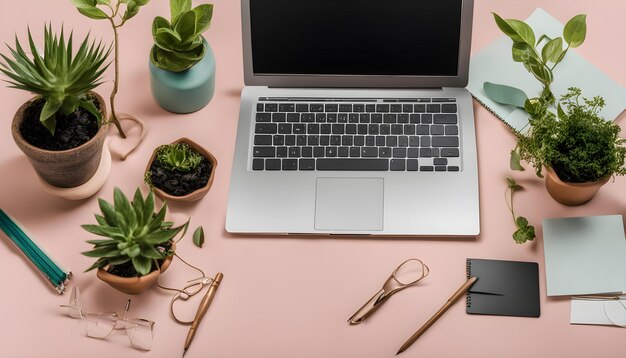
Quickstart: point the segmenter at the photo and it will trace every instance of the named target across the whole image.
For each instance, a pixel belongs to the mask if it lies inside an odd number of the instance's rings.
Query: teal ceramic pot
[[[197,111],[201,109],[207,105],[213,97],[215,88],[215,72],[216,66],[214,54],[210,46],[205,40],[206,51],[204,58],[188,70],[181,72],[172,72],[161,69],[156,66],[149,59],[149,63],[151,78],[151,88],[153,96],[159,105],[164,109],[170,112],[177,113],[189,113]]]

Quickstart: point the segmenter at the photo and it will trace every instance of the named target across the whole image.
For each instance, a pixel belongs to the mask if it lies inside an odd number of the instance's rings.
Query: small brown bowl
[[[167,201],[191,202],[199,200],[204,197],[212,186],[215,176],[215,172],[218,162],[216,158],[207,150],[203,147],[189,139],[185,137],[183,137],[169,144],[173,144],[184,143],[205,157],[211,164],[211,172],[207,184],[203,187],[183,196],[175,196],[167,193],[161,189],[154,186],[152,188],[155,194],[160,198]],[[147,165],[145,172],[146,176],[150,169],[151,165],[156,158],[159,147],[157,147],[154,151]]]

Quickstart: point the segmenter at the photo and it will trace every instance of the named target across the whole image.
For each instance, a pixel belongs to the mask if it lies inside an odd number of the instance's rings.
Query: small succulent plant
[[[182,172],[188,172],[198,167],[203,159],[202,155],[197,152],[185,143],[178,143],[176,144],[170,144],[159,147],[157,154],[157,161],[166,169],[172,171],[176,170]]]
[[[89,240],[88,243],[95,246],[91,251],[83,252],[85,256],[97,258],[99,259],[90,267],[86,271],[107,266],[116,266],[131,263],[139,276],[146,275],[158,267],[158,261],[173,253],[167,244],[182,231],[181,237],[185,235],[189,223],[173,228],[173,223],[165,220],[168,205],[164,204],[156,213],[154,205],[154,196],[151,191],[145,199],[140,190],[136,190],[133,201],[129,201],[120,188],[115,188],[113,205],[103,199],[99,199],[101,215],[95,214],[98,225],[82,225],[84,229],[93,234],[108,238],[103,240]]]
[[[152,25],[152,33],[155,44],[151,51],[151,60],[153,64],[162,69],[174,72],[181,72],[187,70],[203,58],[206,50],[201,34],[209,28],[212,17],[213,9],[213,4],[202,4],[192,9],[192,0],[170,0],[171,21],[159,16],[155,18]]]
[[[69,37],[66,43],[63,28],[60,35],[53,34],[51,24],[44,28],[44,38],[43,55],[39,52],[28,29],[28,37],[31,56],[27,55],[17,38],[15,40],[15,48],[9,47],[13,60],[3,54],[4,63],[0,63],[0,71],[10,78],[8,82],[12,87],[40,95],[45,101],[39,119],[53,136],[56,132],[56,114],[60,112],[65,115],[69,115],[81,107],[95,116],[99,127],[102,121],[101,114],[87,93],[101,84],[101,76],[109,65],[104,63],[112,48],[89,41],[89,36],[85,37],[78,50],[74,55],[72,46],[73,32]]]

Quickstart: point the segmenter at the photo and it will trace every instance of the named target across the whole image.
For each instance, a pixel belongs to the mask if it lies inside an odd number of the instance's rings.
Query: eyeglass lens
[[[129,338],[131,344],[134,348],[144,350],[151,350],[152,346],[153,336],[152,323],[141,319],[132,319],[127,322],[126,328],[127,334]]]
[[[428,270],[422,262],[416,259],[412,259],[405,262],[398,267],[394,273],[395,279],[401,284],[405,285],[409,285],[414,283],[421,279],[428,274]]]
[[[83,316],[86,326],[86,335],[93,338],[97,338],[102,339],[107,337],[113,330],[115,326],[117,319],[117,315],[114,313],[102,313],[98,314],[88,313]]]

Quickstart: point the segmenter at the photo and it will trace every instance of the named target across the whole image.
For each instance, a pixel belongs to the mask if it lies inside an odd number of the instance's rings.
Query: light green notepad
[[[616,293],[626,291],[626,239],[624,235],[623,219],[621,215],[606,215],[600,216],[548,219],[543,220],[543,235],[547,292],[547,296],[570,295],[583,295],[609,293]]]
[[[512,60],[511,49],[512,41],[504,35],[470,58],[469,82],[467,88],[473,96],[510,128],[515,131],[520,132],[528,125],[528,114],[523,110],[517,107],[499,104],[488,98],[483,91],[483,82],[490,82],[512,86],[523,90],[530,97],[538,97],[542,89],[541,85],[531,74],[527,72],[523,65]],[[607,120],[614,120],[619,117],[626,107],[626,88],[617,83],[589,62],[576,53],[574,49],[570,49],[564,59],[554,70],[554,82],[551,87],[553,92],[557,98],[566,93],[568,87],[581,87],[584,96],[590,98],[598,95],[604,97],[607,106],[599,113]],[[544,33],[552,38],[562,36],[563,24],[538,7],[526,21],[533,29],[538,37]],[[515,17],[511,14],[500,14],[506,18]]]

